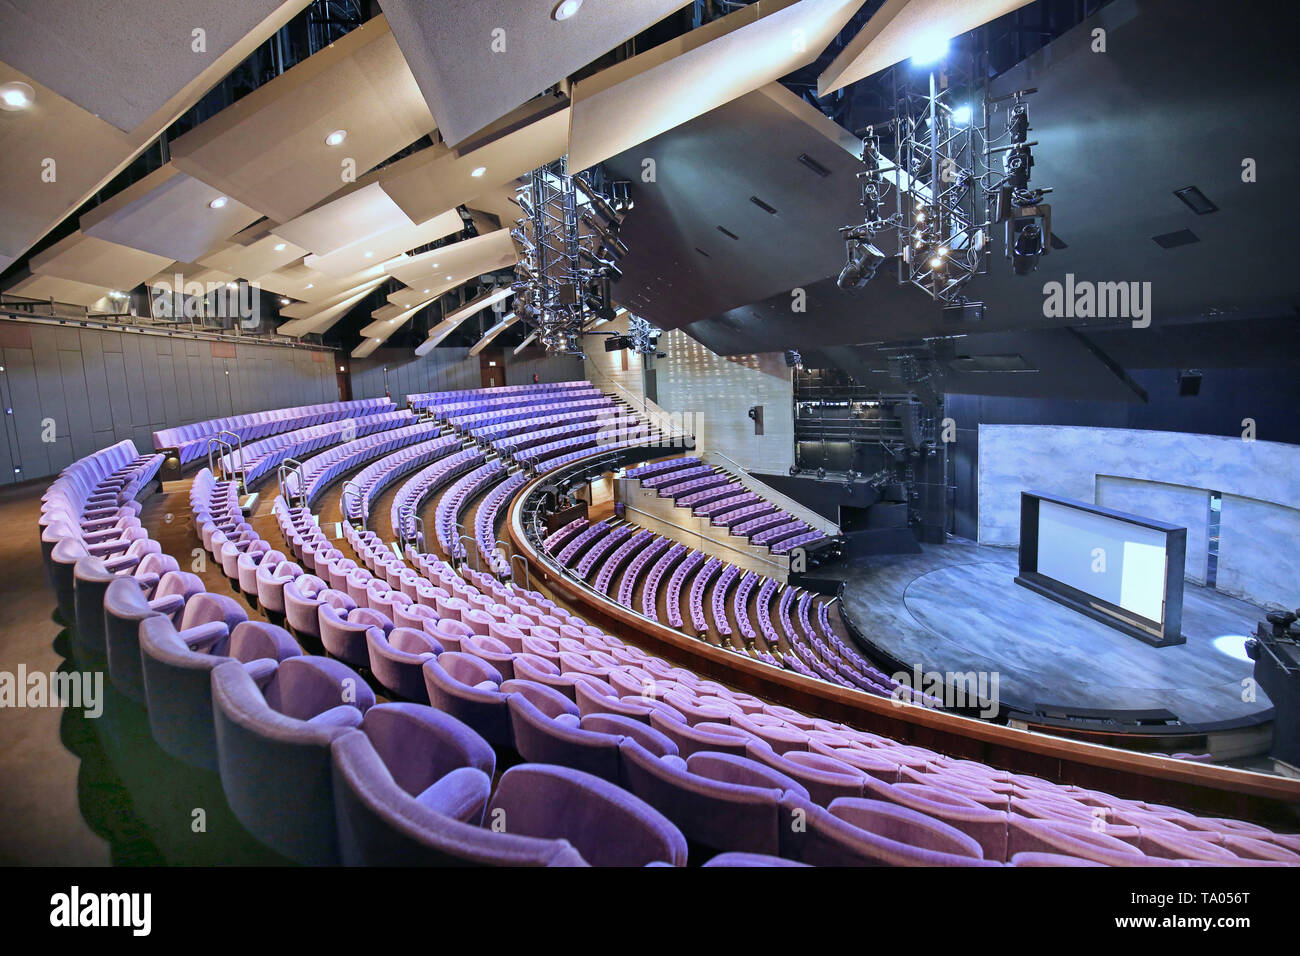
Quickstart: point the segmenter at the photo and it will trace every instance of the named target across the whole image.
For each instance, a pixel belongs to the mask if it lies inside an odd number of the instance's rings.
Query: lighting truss
[[[987,271],[989,224],[987,193],[987,112],[982,88],[977,102],[955,102],[949,75],[930,70],[927,91],[918,93],[907,84],[897,87],[895,118],[896,152],[893,171],[895,176],[900,282],[912,284],[946,306],[964,303],[964,287],[972,278]],[[974,99],[974,82],[965,88],[966,98]]]
[[[510,233],[522,249],[513,287],[517,293],[516,310],[524,323],[536,332],[536,341],[546,350],[581,354],[582,334],[597,322],[614,318],[610,286],[623,276],[617,262],[628,252],[618,234],[627,211],[632,207],[627,182],[616,182],[603,187],[599,169],[584,175],[569,175],[567,157],[563,157],[533,171],[517,192],[516,201],[524,213]]]

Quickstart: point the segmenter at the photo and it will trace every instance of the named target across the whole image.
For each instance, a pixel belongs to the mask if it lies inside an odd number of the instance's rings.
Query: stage
[[[922,554],[865,557],[825,570],[825,576],[843,578],[843,607],[870,650],[900,663],[910,672],[915,665],[927,672],[997,672],[1002,706],[1031,713],[1038,706],[1126,710],[1166,709],[1188,724],[1216,724],[1228,721],[1258,722],[1271,705],[1263,690],[1255,689],[1256,700],[1243,702],[1243,680],[1252,676],[1253,664],[1241,653],[1241,638],[1253,634],[1264,610],[1211,589],[1185,583],[1182,632],[1187,643],[1168,647],[1153,647],[1013,582],[1017,572],[1017,551],[960,541],[942,545],[923,545]]]

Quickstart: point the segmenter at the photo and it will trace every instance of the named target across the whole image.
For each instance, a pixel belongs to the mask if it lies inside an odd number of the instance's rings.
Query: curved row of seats
[[[298,459],[339,442],[346,442],[381,431],[409,426],[415,422],[415,417],[409,410],[378,413],[357,418],[346,419],[275,435],[250,444],[219,458],[219,466],[225,474],[232,475],[239,471],[244,475],[245,487],[251,487],[287,459]]]
[[[1029,865],[1090,860],[1117,865],[1300,863],[1296,839],[1237,821],[1201,817],[961,761],[759,701],[629,646],[534,593],[411,551],[412,569],[373,534],[348,527],[350,547],[385,585],[356,591],[367,600],[367,648],[412,639],[394,619],[415,623],[442,648],[415,655],[429,704],[379,704],[346,662],[290,654],[260,629],[259,660],[226,659],[168,644],[178,624],[160,610],[136,623],[143,667],[148,641],[186,659],[158,673],[159,693],[146,693],[151,725],[176,723],[202,735],[202,700],[184,698],[184,681],[208,694],[218,770],[236,816],[264,843],[304,862],[579,862],[612,863],[685,862],[687,839],[703,853],[778,854],[786,860],[827,864]],[[514,752],[530,763],[507,772],[492,795],[485,760],[452,719],[492,747],[498,761]],[[318,541],[312,516],[276,505],[290,549]],[[567,836],[570,844],[515,853],[502,841]],[[506,834],[473,825],[481,809],[503,812]],[[316,550],[315,568],[332,576],[348,559]],[[201,503],[229,507],[230,495],[214,481]],[[301,572],[283,584],[284,596],[312,588]],[[78,601],[77,618],[95,616],[91,601]],[[336,610],[321,598],[316,627]],[[226,510],[219,517],[240,535],[238,519]],[[432,773],[425,753],[439,754]],[[167,702],[186,702],[169,715]],[[576,815],[583,827],[564,829]]]
[[[774,554],[785,554],[797,547],[803,547],[824,539],[825,535],[744,486],[737,477],[719,467],[703,463],[699,458],[684,456],[655,462],[625,471],[623,477],[638,480],[643,488],[655,490],[659,497],[671,498],[677,506],[690,508],[693,515],[708,518],[713,526],[727,528],[732,534],[744,537],[753,545],[768,547]]]
[[[717,635],[720,645],[730,648],[733,618],[746,653],[770,665],[857,690],[939,706],[939,699],[917,693],[879,670],[836,635],[829,621],[829,602],[817,602],[817,630],[811,622],[813,596],[698,551],[680,564],[688,549],[647,531],[636,531],[634,547],[628,547],[633,526],[575,519],[544,539],[543,549],[585,581],[593,565],[600,564],[594,587],[607,597],[620,570],[624,575],[618,589],[618,603],[657,622],[660,587],[669,568],[677,567],[668,581],[665,600],[669,625],[681,629],[684,622],[680,607],[681,591],[687,587],[687,617],[698,636]],[[649,566],[639,607],[633,598],[641,572]],[[757,630],[750,622],[748,602],[756,586]],[[776,599],[778,628],[773,622],[771,604]],[[633,552],[644,555],[622,569]],[[662,555],[654,565],[649,565],[649,554]],[[760,634],[766,647],[756,645]],[[790,616],[794,607],[798,623]]]
[[[478,448],[468,448],[461,451],[439,459],[415,474],[400,487],[390,508],[390,523],[394,536],[400,540],[414,540],[418,537],[416,519],[422,503],[449,482],[482,464],[485,456]],[[425,544],[421,538],[418,542],[421,548]]]
[[[504,386],[409,394],[407,400],[410,407],[418,410],[435,409],[441,406],[456,404],[476,398],[487,398],[509,396],[540,395],[577,389],[591,388],[590,383],[584,380],[571,380],[562,382]]]
[[[555,404],[540,406],[532,405],[496,415],[483,416],[483,421],[466,420],[458,424],[465,432],[480,440],[490,442],[513,436],[527,431],[560,425],[568,421],[587,421],[614,408],[614,400],[602,394],[589,399],[569,400]]]
[[[390,485],[403,476],[421,468],[461,447],[461,440],[456,435],[444,435],[406,448],[394,454],[389,454],[370,465],[357,474],[341,496],[341,511],[348,520],[368,523],[372,502]]]
[[[343,475],[365,464],[399,449],[427,440],[438,435],[440,428],[437,424],[424,422],[383,431],[338,445],[308,459],[297,469],[286,476],[284,492],[291,499],[303,497],[309,506],[314,503],[320,494]]]
[[[475,514],[474,526],[476,546],[481,564],[499,578],[508,577],[511,573],[510,562],[497,548],[497,527],[501,517],[501,510],[528,481],[531,476],[520,470],[492,489],[482,500]]]
[[[533,418],[606,410],[617,407],[617,403],[610,397],[593,387],[585,389],[517,399],[494,407],[482,410],[473,409],[451,414],[443,420],[460,432],[487,439],[487,432]]]
[[[394,409],[393,402],[388,397],[284,408],[208,420],[156,431],[151,435],[155,450],[177,448],[182,466],[208,453],[208,441],[223,431],[235,434],[244,442],[250,442],[275,434],[345,419],[362,417]]]
[[[506,476],[506,466],[499,458],[484,464],[457,480],[441,497],[435,510],[435,529],[437,540],[443,550],[455,560],[462,560],[468,556],[465,546],[459,539],[459,524],[462,513],[469,503]]]

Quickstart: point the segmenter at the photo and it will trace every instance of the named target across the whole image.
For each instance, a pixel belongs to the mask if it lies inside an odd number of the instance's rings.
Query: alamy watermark
[[[1073,273],[1067,273],[1064,283],[1053,281],[1045,283],[1043,287],[1044,300],[1043,315],[1048,318],[1121,318],[1131,320],[1133,328],[1146,328],[1151,324],[1152,285],[1150,281],[1133,281],[1097,282],[1076,279]]]
[[[945,709],[977,710],[981,718],[990,719],[998,714],[1000,707],[1000,673],[983,671],[953,672],[924,671],[916,664],[911,673],[904,671],[891,675],[897,685],[892,692],[893,701],[900,705],[907,699],[926,707],[941,706]]]
[[[85,718],[96,719],[103,713],[103,672],[28,672],[26,664],[19,664],[16,672],[0,671],[0,709],[64,707],[83,710]]]

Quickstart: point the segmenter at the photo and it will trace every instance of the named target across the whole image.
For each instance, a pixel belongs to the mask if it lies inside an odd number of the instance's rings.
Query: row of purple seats
[[[627,565],[633,554],[644,551],[648,543],[656,536],[647,529],[641,529],[627,538],[602,561],[593,584],[595,588],[603,594],[608,595],[615,578]]]
[[[347,520],[369,522],[371,502],[400,477],[421,468],[461,447],[460,439],[453,435],[444,435],[403,449],[395,454],[391,454],[370,465],[352,479],[358,490],[346,489],[342,495],[342,510]]]
[[[610,528],[608,522],[601,521],[587,526],[567,543],[554,556],[562,567],[570,567],[579,557],[583,551],[609,532]]]
[[[693,513],[699,514],[698,508],[722,500],[736,496],[737,483],[729,483],[693,492],[680,498],[676,502],[678,506],[691,508]]]
[[[653,489],[661,488],[693,478],[709,475],[714,473],[713,465],[701,464],[674,469],[661,471],[641,479],[642,487]]]
[[[658,621],[657,601],[659,584],[662,579],[687,553],[687,547],[679,543],[672,543],[671,547],[655,562],[647,576],[642,597],[642,614],[653,621]],[[630,606],[628,600],[619,602]]]
[[[732,481],[728,475],[718,473],[708,475],[676,483],[663,486],[658,489],[659,497],[668,497],[676,500],[699,490],[727,485]]]
[[[553,393],[549,396],[538,396],[534,394],[520,394],[472,399],[441,404],[427,407],[426,411],[441,420],[448,420],[467,415],[501,410],[510,408],[534,406],[562,400],[570,395],[581,394],[585,395],[598,391],[592,386],[587,385],[578,389],[566,391],[563,396]]]
[[[680,457],[644,464],[624,471],[624,478],[644,480],[665,473],[691,467],[700,464],[700,459],[696,457]]]
[[[722,497],[708,501],[692,507],[697,516],[712,518],[748,504],[761,500],[754,492],[739,490],[740,486],[729,486],[721,489],[727,493]],[[691,495],[679,499],[683,502],[689,497],[695,497]]]
[[[523,433],[497,439],[492,442],[493,448],[504,455],[510,455],[534,446],[546,444],[566,435],[576,435],[600,432],[615,432],[635,424],[638,420],[619,409],[612,409],[584,419],[570,419],[548,428],[533,429]]]
[[[747,642],[755,641],[756,634],[750,623],[748,611],[748,603],[749,597],[761,577],[754,572],[746,571],[737,585],[732,604],[734,617],[742,639]]]
[[[552,383],[539,383],[510,386],[499,386],[484,388],[473,388],[448,391],[410,394],[407,398],[409,406],[415,409],[433,408],[446,404],[455,404],[475,397],[492,396],[527,395],[532,394],[541,395],[554,392],[563,392],[567,390],[590,388],[591,384],[583,380]]]
[[[512,456],[513,460],[522,464],[534,466],[558,454],[568,454],[585,449],[599,450],[600,446],[616,446],[650,437],[653,430],[649,423],[632,420],[634,424],[616,429],[608,429],[538,445]]]
[[[775,515],[779,521],[783,516],[774,505],[761,499],[726,511],[721,511],[712,517],[711,524],[730,529],[737,534],[747,534],[748,530],[747,526],[759,519]]]
[[[683,624],[680,599],[685,580],[707,559],[705,553],[693,550],[676,568],[670,577],[666,593],[666,609],[668,624],[675,628],[681,628]]]
[[[466,433],[480,441],[493,442],[529,431],[561,425],[568,421],[588,421],[614,409],[614,401],[606,397],[584,401],[571,402],[507,413],[495,421],[466,423],[463,427]]]
[[[590,524],[588,518],[576,518],[557,529],[545,538],[542,543],[543,550],[549,553],[555,553]]]
[[[344,402],[336,402],[272,410],[203,421],[177,427],[155,431],[152,436],[154,448],[160,450],[175,448],[179,451],[181,463],[186,464],[208,453],[208,440],[223,431],[235,434],[244,442],[251,442],[271,435],[349,418],[356,418],[394,410],[393,402],[388,397]]]
[[[770,547],[773,554],[787,554],[797,548],[804,547],[824,539],[827,535],[817,530],[812,530],[789,537],[777,542]]]
[[[734,524],[730,529],[732,534],[744,536],[751,539],[767,529],[781,525],[790,520],[788,514],[768,504],[753,506],[758,513],[756,516],[752,513],[741,516],[742,520]]]
[[[319,449],[341,442],[348,442],[379,431],[409,426],[415,422],[414,416],[408,411],[380,413],[313,426],[273,436],[250,444],[220,458],[219,466],[226,475],[243,472],[246,487],[250,487],[286,459],[303,457]]]
[[[618,603],[632,608],[633,596],[643,570],[649,567],[673,542],[664,536],[651,535],[647,540],[639,542],[629,552],[634,555],[621,579],[617,597]]]
[[[403,540],[413,540],[417,534],[415,521],[422,503],[446,484],[483,463],[485,455],[478,448],[468,448],[463,451],[441,458],[418,472],[400,487],[390,507],[390,521],[394,536]]]
[[[635,529],[633,525],[623,524],[613,528],[594,543],[578,561],[574,567],[575,572],[581,579],[586,580],[604,557],[615,549],[624,541],[630,537]]]
[[[474,525],[475,529],[475,539],[480,561],[498,577],[508,577],[511,572],[510,563],[505,556],[496,549],[496,530],[501,509],[527,482],[530,476],[525,472],[521,471],[512,475],[496,487],[484,498],[476,512]]]
[[[439,426],[429,423],[417,423],[409,426],[383,431],[335,446],[304,461],[301,468],[288,475],[285,482],[285,494],[295,498],[303,494],[309,505],[331,484],[343,475],[365,464],[394,451],[437,436]]]
[[[579,414],[597,412],[613,408],[617,406],[612,398],[593,388],[589,391],[576,392],[525,401],[483,411],[474,411],[452,415],[444,420],[455,429],[480,439],[487,440],[518,431],[520,422],[561,416],[565,414]]]
[[[495,458],[457,480],[439,500],[435,513],[435,529],[438,542],[446,553],[456,560],[462,560],[469,555],[459,538],[459,521],[462,513],[471,501],[507,475],[504,462]]]
[[[689,612],[693,626],[698,634],[703,634],[707,629],[704,606],[704,593],[706,588],[712,580],[724,567],[724,563],[715,557],[709,557],[694,577],[689,595]]]
[[[724,637],[730,636],[732,632],[727,616],[726,606],[726,597],[731,585],[741,573],[741,569],[734,565],[727,565],[723,571],[713,589],[710,603],[715,630],[720,635]]]
[[[805,533],[810,530],[806,523],[798,519],[791,519],[787,520],[752,534],[750,539],[752,543],[759,545],[775,544],[787,538]]]

